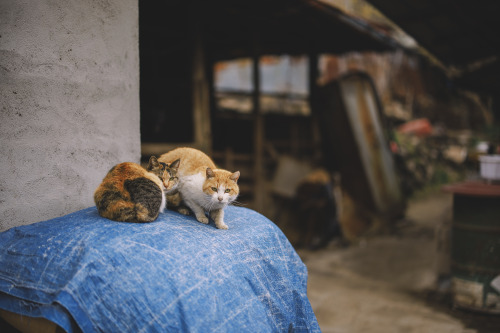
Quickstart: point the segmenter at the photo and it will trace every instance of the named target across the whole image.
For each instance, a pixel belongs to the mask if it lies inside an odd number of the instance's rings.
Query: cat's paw
[[[223,222],[219,222],[221,223],[216,223],[216,227],[219,229],[227,230],[228,228],[228,226]]]
[[[196,217],[198,221],[204,224],[208,224],[209,223],[209,219],[205,216],[198,216]]]
[[[179,209],[178,207],[178,212],[184,215],[190,215],[190,213],[189,209],[184,207],[180,207]]]

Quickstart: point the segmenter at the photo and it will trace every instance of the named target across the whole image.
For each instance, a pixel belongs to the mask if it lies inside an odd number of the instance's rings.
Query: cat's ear
[[[149,160],[148,166],[147,168],[148,170],[152,170],[153,168],[157,168],[159,167],[159,163],[156,157],[155,156],[151,156]]]
[[[170,164],[170,168],[175,170],[176,170],[176,172],[179,167],[180,163],[180,159],[178,159],[176,160]]]
[[[238,171],[237,171],[233,173],[229,178],[234,181],[237,182],[237,180],[238,180],[240,176],[240,172]]]
[[[207,168],[206,171],[206,177],[209,178],[215,177],[215,175],[212,169],[211,168]]]

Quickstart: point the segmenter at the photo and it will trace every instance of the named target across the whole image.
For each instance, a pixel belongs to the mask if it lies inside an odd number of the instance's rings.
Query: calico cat
[[[94,193],[94,198],[98,211],[101,216],[112,220],[126,222],[152,222],[157,218],[160,212],[163,212],[166,206],[166,194],[175,190],[178,184],[177,171],[181,160],[176,160],[169,164],[160,163],[155,156],[151,156],[148,165],[146,169],[138,164],[129,162],[125,162],[114,166],[107,174]]]
[[[206,224],[210,221],[205,214],[207,210],[218,229],[228,229],[228,227],[224,222],[224,208],[235,200],[239,193],[239,188],[237,182],[240,175],[239,170],[233,173],[223,169],[218,169],[210,158],[204,153],[197,149],[184,147],[175,149],[160,156],[159,161],[167,163],[178,159],[182,159],[182,164],[178,170],[179,181],[177,198],[169,196],[169,201],[171,198],[173,204],[179,206],[181,200],[194,214],[199,222]],[[190,211],[180,206],[179,212],[187,215]]]

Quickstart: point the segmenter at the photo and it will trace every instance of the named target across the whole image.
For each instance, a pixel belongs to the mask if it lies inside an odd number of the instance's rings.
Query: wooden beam
[[[252,73],[253,93],[252,97],[253,103],[254,129],[254,207],[256,210],[262,212],[264,208],[264,176],[263,172],[264,130],[264,122],[260,102],[261,87],[260,80],[261,82],[260,69],[260,58],[259,39],[256,33],[253,42]]]
[[[193,98],[194,144],[210,156],[212,150],[210,106],[210,92],[209,83],[206,72],[206,59],[204,51],[203,39],[203,35],[199,25],[195,19],[193,33],[194,44],[193,53],[193,70],[192,79],[193,84],[192,88]]]
[[[21,332],[30,333],[53,333],[65,331],[54,323],[44,318],[26,316],[0,309],[0,316],[8,323],[15,328]]]
[[[309,104],[313,121],[311,122],[312,130],[313,149],[314,149],[313,159],[316,161],[320,161],[322,156],[321,145],[320,129],[318,121],[317,112],[318,103],[317,99],[319,70],[318,66],[319,64],[319,57],[317,53],[310,53],[308,56],[308,80],[309,100]]]

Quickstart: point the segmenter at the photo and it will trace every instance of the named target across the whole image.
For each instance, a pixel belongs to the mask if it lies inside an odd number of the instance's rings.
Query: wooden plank
[[[311,124],[312,130],[312,143],[311,143],[314,154],[313,159],[317,161],[321,160],[322,156],[321,141],[318,113],[316,109],[318,106],[317,95],[318,97],[318,89],[319,67],[318,69],[319,61],[319,55],[316,53],[311,53],[308,55],[309,65],[309,102],[311,113],[312,120]]]
[[[211,156],[212,143],[211,136],[210,99],[210,89],[208,79],[205,71],[206,67],[205,66],[206,58],[204,52],[203,42],[199,24],[194,19],[194,30],[193,37],[194,41],[193,56],[193,77],[192,75],[193,85],[192,89],[193,97],[194,138],[194,144],[207,154]],[[177,112],[182,112],[182,110],[177,110]]]
[[[264,208],[263,173],[263,161],[264,127],[264,119],[261,111],[260,98],[261,87],[260,82],[261,77],[260,74],[260,61],[259,39],[256,32],[254,37],[253,46],[252,68],[253,92],[252,98],[253,102],[254,128],[254,153],[255,157],[254,162],[254,175],[255,179],[254,202],[254,208],[258,211],[262,212]]]
[[[12,326],[21,332],[30,333],[53,333],[65,331],[58,326],[54,323],[44,318],[32,317],[26,316],[0,309],[0,317],[1,317]]]

